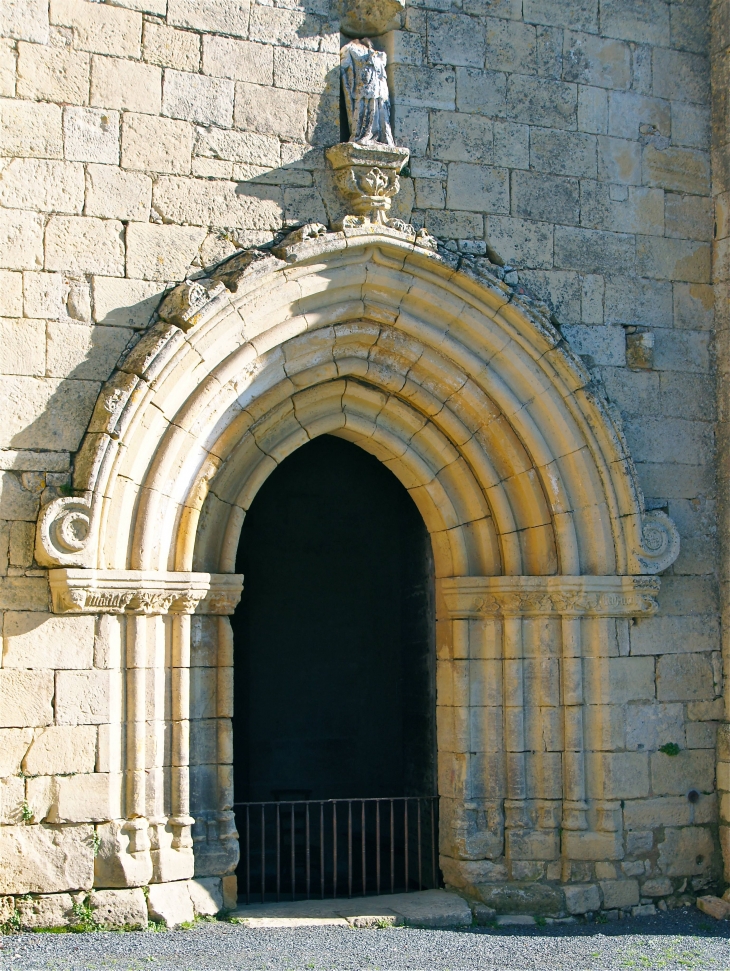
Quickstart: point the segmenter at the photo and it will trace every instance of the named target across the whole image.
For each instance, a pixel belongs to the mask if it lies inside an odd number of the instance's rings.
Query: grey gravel
[[[567,926],[438,930],[407,928],[352,930],[336,927],[285,929],[251,929],[221,922],[199,924],[189,930],[161,932],[63,934],[19,934],[1,938],[0,965],[4,971],[83,971],[108,968],[117,971],[220,971],[256,969],[282,971],[411,971],[489,971],[493,969],[560,969],[602,971],[640,969],[729,971],[730,967],[730,923],[713,921],[693,910],[611,923],[580,923]]]

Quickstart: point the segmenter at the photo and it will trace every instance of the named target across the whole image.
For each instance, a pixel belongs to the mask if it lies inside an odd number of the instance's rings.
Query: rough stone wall
[[[39,504],[69,489],[71,465],[99,390],[126,345],[147,322],[165,287],[245,246],[265,244],[288,225],[335,216],[340,205],[325,167],[323,148],[340,140],[338,77],[339,23],[325,0],[274,5],[237,0],[5,0],[0,10],[0,211],[0,601],[3,641],[0,681],[1,893],[79,890],[92,886],[94,823],[115,814],[105,730],[120,692],[110,673],[116,663],[103,621],[50,615],[45,573],[33,564],[34,530]],[[519,281],[548,302],[566,337],[587,360],[621,413],[648,504],[667,509],[682,534],[682,554],[663,581],[660,615],[632,626],[611,664],[611,709],[606,711],[605,796],[622,801],[627,856],[623,863],[578,864],[574,880],[655,879],[663,894],[681,887],[683,877],[708,880],[713,858],[714,727],[722,717],[713,441],[711,241],[709,11],[705,3],[623,0],[431,0],[408,3],[402,29],[381,39],[390,54],[396,140],[410,147],[413,161],[393,210],[469,253],[487,253],[519,269]],[[718,72],[723,64],[722,16],[715,32]],[[658,751],[669,742],[680,746],[676,757]],[[703,794],[696,805],[686,799],[692,787]]]

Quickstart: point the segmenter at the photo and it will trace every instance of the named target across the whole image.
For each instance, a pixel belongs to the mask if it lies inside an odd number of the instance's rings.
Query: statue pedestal
[[[364,145],[352,142],[335,144],[326,151],[327,158],[333,170],[338,187],[352,208],[353,214],[345,216],[341,223],[343,228],[367,224],[388,226],[391,221],[386,216],[400,187],[399,173],[409,158],[409,149],[376,142]]]

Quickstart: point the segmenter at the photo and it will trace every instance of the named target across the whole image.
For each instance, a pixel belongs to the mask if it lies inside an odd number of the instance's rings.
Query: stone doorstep
[[[299,927],[331,925],[350,927],[399,926],[403,925],[436,928],[472,925],[472,913],[470,907],[462,897],[444,890],[429,890],[419,892],[389,895],[351,900],[316,900],[262,904],[239,905],[230,916],[252,928]]]

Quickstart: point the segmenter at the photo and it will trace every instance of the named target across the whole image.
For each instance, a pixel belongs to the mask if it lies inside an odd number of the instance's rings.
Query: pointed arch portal
[[[99,614],[126,688],[117,728],[118,818],[105,828],[97,862],[97,885],[114,887],[172,880],[233,873],[239,854],[232,807],[232,643],[230,622],[244,579],[234,571],[237,545],[247,511],[267,477],[295,450],[325,433],[347,440],[379,459],[406,488],[430,532],[436,580],[437,730],[441,865],[447,884],[462,888],[516,877],[518,861],[615,860],[622,854],[619,805],[604,798],[598,750],[609,657],[622,651],[629,619],[656,610],[657,574],[676,558],[679,543],[672,522],[660,512],[645,513],[620,424],[565,341],[533,302],[502,284],[480,261],[442,257],[403,232],[368,226],[308,239],[300,232],[270,254],[246,253],[227,261],[212,278],[181,284],[162,302],[159,321],[147,331],[103,388],[75,466],[75,494],[46,506],[37,528],[50,574],[54,610]]]

